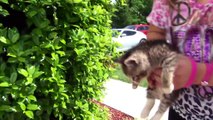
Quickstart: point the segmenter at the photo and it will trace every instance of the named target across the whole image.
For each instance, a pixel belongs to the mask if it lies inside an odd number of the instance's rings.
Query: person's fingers
[[[181,88],[185,87],[185,85],[189,77],[189,76],[191,69],[191,64],[188,58],[184,56],[181,56],[177,64],[177,66],[175,72],[174,78],[173,80],[174,86],[176,90]],[[158,86],[163,87],[159,85],[163,84],[162,83],[161,77],[162,69],[163,68],[156,68],[155,70],[151,71],[147,78],[148,82],[151,86],[155,85],[154,87]],[[154,83],[156,84],[153,84]]]
[[[152,71],[152,74],[157,76],[161,76],[162,68],[156,68],[156,69]]]
[[[160,68],[158,68],[154,70],[153,73],[153,78],[157,83],[161,83],[161,77],[162,69]]]
[[[147,78],[148,82],[149,89],[150,88],[161,87],[158,85],[161,85],[161,69],[159,68],[160,69],[156,69],[152,71],[151,71]]]

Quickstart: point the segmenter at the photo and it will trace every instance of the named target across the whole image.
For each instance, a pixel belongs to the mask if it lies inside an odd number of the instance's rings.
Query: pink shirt
[[[203,62],[207,62],[212,61],[213,56],[211,48],[212,48],[211,44],[213,40],[213,0],[209,0],[209,4],[204,4],[196,3],[196,0],[180,0],[179,4],[176,4],[176,9],[180,9],[179,12],[170,8],[167,2],[167,0],[155,0],[153,7],[153,9],[149,16],[147,17],[147,21],[152,24],[163,29],[167,29],[167,33],[166,37],[169,42],[177,44],[181,52],[193,58],[197,61]],[[170,40],[172,39],[173,41]]]
[[[195,2],[198,0],[177,0],[179,4],[175,4],[175,10],[171,9],[168,4],[167,0],[155,0],[153,6],[152,12],[150,14],[147,18],[148,22],[153,25],[166,30],[166,38],[169,42],[178,47],[181,52],[199,62],[213,62],[213,4],[213,0],[209,0],[207,4],[202,4]],[[187,120],[213,120],[213,87],[199,86],[195,85],[188,88],[184,88],[181,93],[178,99],[173,106],[173,109],[181,116]]]

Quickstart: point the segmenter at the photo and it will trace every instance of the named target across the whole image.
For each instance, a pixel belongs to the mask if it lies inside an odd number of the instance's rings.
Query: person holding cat
[[[213,120],[213,45],[213,0],[153,0],[153,7],[151,12],[147,19],[150,24],[149,31],[147,35],[147,39],[150,40],[165,39],[175,47],[177,47],[183,55],[179,61],[176,69],[175,74],[174,81],[175,89],[181,89],[181,92],[178,98],[169,111],[169,120]],[[154,80],[159,82],[161,70],[154,70],[148,78],[148,81]]]

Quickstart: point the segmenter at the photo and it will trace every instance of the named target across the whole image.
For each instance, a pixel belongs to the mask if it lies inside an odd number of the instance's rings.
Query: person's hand
[[[189,77],[191,73],[191,62],[188,57],[182,56],[180,56],[180,57],[177,64],[174,76],[174,80],[173,81],[175,90],[186,87],[187,86],[185,86],[189,79]],[[161,68],[158,68],[152,71],[151,72],[147,78],[148,82],[148,86],[151,88],[154,88],[156,86],[160,86],[162,85],[161,76]],[[196,63],[197,67],[197,72],[195,78],[195,79],[192,84],[195,84],[200,85],[202,79],[203,79],[205,72],[205,65],[202,63]]]

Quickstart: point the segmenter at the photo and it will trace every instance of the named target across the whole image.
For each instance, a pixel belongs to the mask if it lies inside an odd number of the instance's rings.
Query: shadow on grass
[[[121,68],[120,65],[116,65],[118,64],[114,65],[115,70],[111,73],[110,78],[120,80],[124,82],[131,83],[131,80],[123,73]],[[140,86],[143,87],[147,87],[147,80],[145,79],[143,80],[141,80]]]

